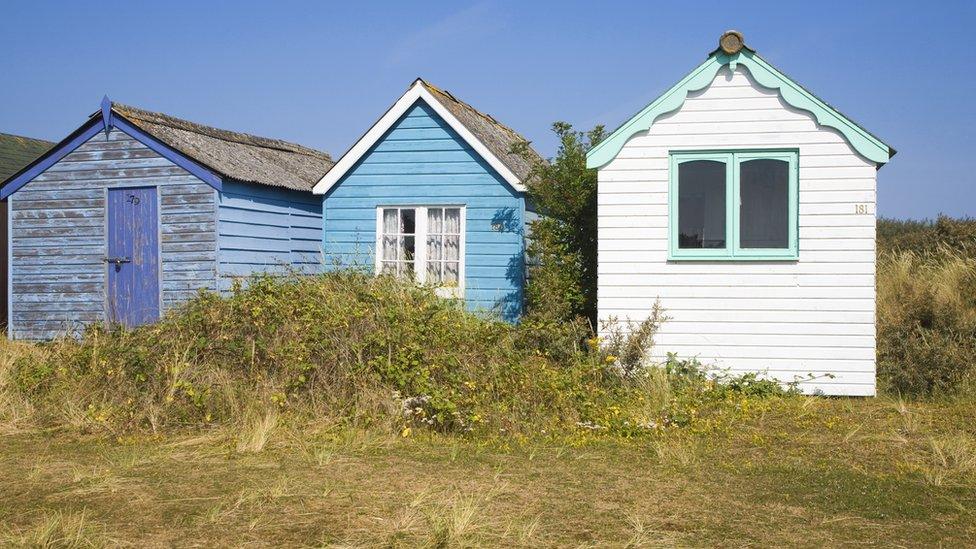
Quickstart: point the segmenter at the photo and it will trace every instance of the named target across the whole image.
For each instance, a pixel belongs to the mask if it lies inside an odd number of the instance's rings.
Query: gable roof
[[[525,192],[524,182],[530,175],[535,161],[545,161],[532,147],[527,147],[528,157],[512,152],[512,147],[521,142],[529,143],[524,137],[487,114],[458,99],[451,93],[434,86],[419,77],[397,101],[335,164],[312,190],[317,194],[324,194],[340,180],[400,118],[403,114],[419,100],[424,101],[518,192]]]
[[[745,66],[754,80],[764,87],[778,90],[782,99],[792,106],[810,113],[820,125],[834,128],[842,134],[855,151],[880,166],[886,163],[896,153],[894,149],[774,67],[753,50],[742,43],[741,35],[734,30],[723,34],[723,40],[730,35],[738,35],[738,43],[735,49],[727,51],[723,45],[712,52],[705,61],[672,87],[619,127],[587,153],[587,168],[599,168],[613,160],[628,140],[637,133],[648,130],[659,117],[681,107],[688,93],[700,90],[711,84],[719,70],[726,66],[734,71],[738,64]]]
[[[4,181],[0,190],[0,199],[4,199],[101,131],[117,127],[151,149],[219,190],[223,179],[227,179],[308,192],[333,163],[329,154],[295,144],[206,126],[160,113],[111,102],[105,97],[101,109],[90,116],[88,120],[66,138]]]
[[[0,180],[4,180],[16,173],[52,147],[55,143],[43,140],[34,139],[0,132]]]

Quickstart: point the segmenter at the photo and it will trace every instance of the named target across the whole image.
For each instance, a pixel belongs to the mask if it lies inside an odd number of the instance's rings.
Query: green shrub
[[[255,277],[226,297],[204,292],[155,324],[131,330],[90,327],[79,340],[65,339],[45,344],[4,343],[0,353],[0,426],[23,426],[28,419],[38,426],[77,428],[120,435],[131,432],[246,425],[297,420],[344,422],[398,430],[426,428],[445,432],[520,435],[589,431],[628,436],[651,433],[663,427],[696,425],[727,399],[761,397],[751,382],[711,380],[694,366],[667,365],[656,389],[647,382],[649,340],[664,316],[658,308],[644,327],[608,346],[598,343],[585,321],[561,322],[530,314],[517,326],[465,311],[461,303],[438,298],[432,290],[386,277],[376,278],[358,271],[340,271],[318,276]]]
[[[878,249],[879,254],[903,252],[913,252],[919,254],[937,254],[946,249],[958,255],[976,259],[976,219],[965,218],[955,219],[945,216],[940,216],[934,221],[899,220],[882,218],[878,220],[877,227]]]
[[[520,143],[512,150],[534,166],[526,182],[529,200],[540,217],[531,223],[531,237],[528,244],[528,254],[534,261],[526,291],[527,308],[536,315],[569,322],[580,316],[595,324],[597,305],[597,175],[595,170],[586,168],[586,153],[607,135],[601,125],[587,132],[575,131],[569,123],[557,122],[551,127],[560,141],[556,156],[549,162],[540,161],[528,148],[528,143]]]
[[[921,253],[906,251],[881,254],[878,264],[877,324],[878,328],[877,352],[879,380],[884,388],[901,394],[921,396],[954,392],[974,377],[976,350],[976,259],[965,256],[961,251],[943,248]]]

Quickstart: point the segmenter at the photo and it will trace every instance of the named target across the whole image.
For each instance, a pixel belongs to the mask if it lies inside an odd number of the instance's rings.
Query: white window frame
[[[426,284],[427,262],[428,210],[432,208],[439,209],[460,209],[460,233],[458,283],[455,287],[437,286],[435,290],[439,296],[446,297],[460,298],[464,295],[466,276],[465,270],[466,256],[466,206],[461,204],[426,204],[422,205],[400,204],[389,204],[376,207],[376,228],[374,272],[377,277],[382,273],[383,239],[383,216],[384,210],[393,209],[412,209],[416,211],[415,232],[415,246],[414,269],[415,280],[421,284]]]

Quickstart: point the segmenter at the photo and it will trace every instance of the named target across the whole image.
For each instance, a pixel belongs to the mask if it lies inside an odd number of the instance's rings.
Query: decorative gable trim
[[[526,188],[514,173],[426,89],[422,81],[418,79],[411,87],[339,160],[312,189],[314,194],[326,194],[387,132],[417,101],[422,101],[435,111],[456,132],[508,183],[518,192],[525,192]]]
[[[101,110],[69,136],[45,154],[8,179],[0,190],[0,200],[4,200],[103,130],[107,140],[110,129],[114,127],[130,136],[158,154],[197,177],[219,191],[222,186],[222,177],[161,142],[129,122],[122,116],[112,111],[110,102],[106,96],[102,103]]]
[[[739,65],[746,67],[753,78],[763,87],[778,90],[783,100],[794,107],[811,113],[820,125],[833,128],[840,132],[856,152],[880,166],[889,161],[895,153],[893,149],[776,69],[753,51],[744,47],[730,55],[718,49],[704,62],[671,88],[622,125],[587,154],[587,168],[600,168],[614,159],[628,140],[637,133],[649,130],[657,118],[680,108],[689,93],[700,90],[710,85],[721,68],[728,65],[732,71]]]

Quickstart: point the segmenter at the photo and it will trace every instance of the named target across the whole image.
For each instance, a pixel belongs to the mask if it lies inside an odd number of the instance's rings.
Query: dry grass
[[[144,547],[274,545],[342,547],[704,546],[971,545],[976,539],[976,464],[973,457],[976,408],[970,402],[912,403],[885,400],[796,398],[775,401],[767,413],[744,421],[730,430],[697,434],[676,430],[647,441],[620,441],[587,434],[560,440],[468,440],[425,433],[404,438],[382,430],[349,430],[330,425],[295,425],[258,413],[245,436],[232,430],[108,441],[103,437],[21,432],[0,437],[0,545],[86,546],[127,543]],[[259,452],[237,452],[239,441],[265,441]]]
[[[923,463],[922,469],[924,477],[934,486],[943,486],[949,483],[955,483],[961,485],[968,485],[972,484],[976,475],[976,442],[972,437],[965,435],[955,435],[948,437],[933,437],[929,439],[930,459]]]
[[[75,549],[106,546],[110,543],[87,518],[85,512],[67,514],[60,511],[55,511],[39,520],[33,527],[19,533],[12,532],[0,533],[0,543],[4,546],[17,547]],[[118,541],[112,540],[111,545],[121,545]]]
[[[269,408],[248,423],[243,427],[237,447],[238,452],[245,452],[256,453],[262,451],[267,443],[269,438],[278,425],[278,412],[273,408]]]

